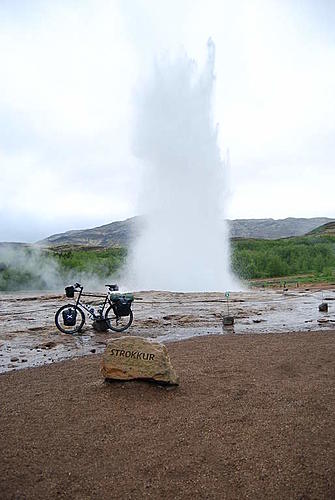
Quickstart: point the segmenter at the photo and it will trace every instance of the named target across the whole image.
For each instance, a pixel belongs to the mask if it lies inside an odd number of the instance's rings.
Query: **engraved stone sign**
[[[166,347],[162,343],[139,337],[120,337],[122,338],[113,339],[108,342],[107,347],[102,359],[101,371],[106,380],[121,380],[146,379],[176,385],[179,383],[179,379],[171,364],[169,356]]]

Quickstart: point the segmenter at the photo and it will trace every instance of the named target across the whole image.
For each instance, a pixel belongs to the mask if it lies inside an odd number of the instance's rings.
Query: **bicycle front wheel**
[[[63,306],[56,312],[55,319],[55,323],[58,329],[62,332],[66,334],[72,334],[80,332],[85,322],[85,317],[84,312],[77,306],[72,304],[68,304]],[[67,311],[71,310],[69,315]],[[70,321],[68,320],[70,315]]]
[[[105,316],[106,323],[108,328],[112,330],[117,332],[121,332],[127,329],[132,324],[133,318],[133,313],[130,309],[130,314],[127,316],[116,316],[114,310],[112,306],[110,306],[107,310]]]

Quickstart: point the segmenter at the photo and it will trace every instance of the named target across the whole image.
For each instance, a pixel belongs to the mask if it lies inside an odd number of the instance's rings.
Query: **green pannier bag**
[[[135,297],[131,294],[112,294],[111,297],[112,302],[115,315],[119,317],[125,316],[129,316],[130,314],[131,309],[131,305]]]

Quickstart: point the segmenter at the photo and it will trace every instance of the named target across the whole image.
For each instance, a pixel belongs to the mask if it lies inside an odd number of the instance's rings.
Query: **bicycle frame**
[[[82,302],[81,303],[80,299],[83,294],[83,287],[80,287],[80,291],[75,290],[78,294],[76,301],[76,306],[81,306],[86,312],[96,318],[95,309],[93,314],[88,306]],[[105,297],[105,299],[101,308],[100,309],[100,313],[103,318],[103,313],[107,304],[111,305],[112,307],[112,304],[107,293]],[[96,297],[100,297],[100,295],[96,295]],[[95,295],[90,295],[91,297]]]

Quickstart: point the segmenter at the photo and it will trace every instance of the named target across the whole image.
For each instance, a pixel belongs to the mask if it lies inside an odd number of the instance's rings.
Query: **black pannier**
[[[72,308],[67,308],[69,309],[66,309],[62,312],[63,320],[65,326],[75,326],[77,313],[76,309]]]
[[[69,286],[65,287],[65,289],[66,297],[71,298],[75,297],[74,296],[74,287],[72,286]]]
[[[120,317],[123,316],[128,316],[130,315],[131,307],[132,300],[124,297],[121,297],[116,301],[113,303],[115,315]]]

